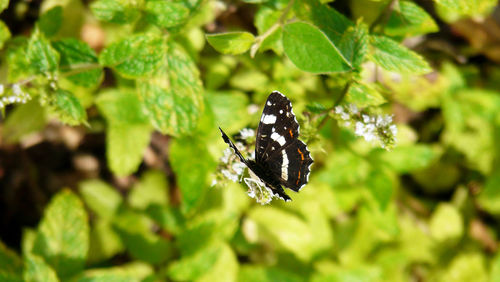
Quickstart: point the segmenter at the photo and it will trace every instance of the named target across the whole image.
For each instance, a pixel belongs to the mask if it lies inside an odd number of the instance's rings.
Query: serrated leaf
[[[107,219],[111,219],[115,215],[119,208],[122,203],[122,197],[118,191],[106,183],[102,181],[98,180],[87,180],[79,183],[79,191],[84,201],[89,208],[95,213],[101,217]]]
[[[90,8],[95,17],[100,20],[112,23],[123,24],[132,22],[139,18],[140,14],[140,10],[133,5],[128,5],[127,1],[113,0],[99,0],[94,2],[90,6]]]
[[[167,28],[176,26],[186,21],[187,17],[189,16],[190,10],[181,3],[162,1],[164,0],[147,0],[145,10],[146,14],[145,17],[147,21],[153,24],[163,28]]]
[[[174,262],[169,266],[168,271],[169,276],[173,279],[182,281],[193,280],[199,277],[204,273],[211,269],[216,262],[220,255],[222,251],[222,245],[217,244],[215,245],[211,245],[198,250],[196,253],[190,256],[184,257],[179,260]]]
[[[378,36],[372,35],[370,38],[370,43],[373,48],[371,55],[372,59],[377,65],[389,71],[412,74],[416,75],[428,73],[432,70],[426,61],[421,56],[389,38],[384,36]]]
[[[2,132],[5,142],[10,143],[15,143],[20,141],[24,137],[34,132],[41,130],[45,126],[46,122],[46,118],[44,109],[40,106],[39,101],[33,100],[25,104],[19,105],[9,113],[7,117],[3,126]],[[31,119],[25,119],[28,115]]]
[[[447,22],[449,23],[454,22],[462,18],[467,17],[478,18],[482,18],[489,15],[494,9],[497,5],[499,3],[495,0],[472,1],[466,0],[435,0],[436,4],[436,10],[439,16]]]
[[[25,264],[24,277],[23,275],[25,281],[38,281],[55,282],[59,281],[55,271],[51,267],[50,265],[45,262],[42,258],[32,254],[29,254],[25,259]]]
[[[2,49],[5,43],[9,38],[10,40],[11,35],[10,31],[7,26],[3,21],[0,21],[0,49]]]
[[[207,34],[206,38],[208,42],[214,49],[223,54],[230,54],[235,55],[245,53],[251,46],[255,39],[252,33],[246,32],[226,32],[228,33],[211,34]]]
[[[112,44],[103,50],[99,56],[99,61],[103,66],[107,66],[113,69],[121,75],[127,78],[135,78],[145,76],[154,72],[164,59],[166,49],[162,38],[150,35],[134,35],[118,42]]]
[[[168,46],[168,51],[166,54],[166,59],[162,60],[159,68],[153,76],[139,81],[138,86],[141,101],[151,122],[155,128],[165,134],[182,135],[191,133],[196,127],[204,107],[202,97],[203,90],[199,76],[199,71],[194,63],[191,59],[181,47],[175,43],[170,42]]]
[[[128,201],[131,207],[141,210],[146,210],[147,207],[151,205],[167,206],[169,201],[169,197],[167,189],[167,183],[166,179],[165,174],[159,171],[146,171],[142,176],[140,180],[132,189],[128,197]]]
[[[170,161],[177,178],[177,182],[182,195],[182,205],[181,209],[185,213],[192,211],[199,203],[206,192],[208,187],[207,178],[209,173],[215,169],[216,164],[212,157],[209,153],[206,146],[201,142],[192,137],[185,137],[187,138],[177,139],[171,144],[170,151]],[[197,156],[196,158],[192,158],[192,156]]]
[[[338,44],[338,48],[346,60],[350,63],[353,68],[359,69],[364,60],[366,54],[368,49],[368,34],[367,29],[362,23],[356,26],[352,26],[348,27],[340,39]]]
[[[335,45],[328,38],[324,33],[314,26],[304,22],[295,22],[287,24],[283,27],[283,45],[285,53],[290,59],[299,69],[310,72],[315,73],[345,72],[351,70],[351,66],[343,57]]]
[[[29,40],[26,53],[31,68],[34,72],[42,74],[46,72],[52,72],[57,70],[60,56],[58,52],[52,48],[49,41],[39,31],[35,31]]]
[[[133,262],[122,265],[113,267],[109,267],[98,269],[91,269],[86,271],[75,280],[75,282],[106,282],[110,281],[115,282],[127,282],[146,281],[150,281],[146,278],[154,273],[154,269],[149,265],[145,263],[139,262]]]
[[[323,32],[324,32],[331,42],[337,45],[340,41],[342,36],[348,27],[354,25],[351,21],[342,14],[326,4],[322,4],[319,0],[302,0],[294,2],[294,10],[298,18],[302,20],[311,22]]]
[[[346,101],[354,104],[361,108],[366,107],[373,106],[377,106],[386,102],[385,98],[378,92],[374,86],[360,82],[354,82],[349,88],[346,97]]]
[[[61,71],[63,72],[71,72],[73,68],[82,69],[88,68],[90,69],[65,77],[74,84],[86,87],[92,87],[98,85],[103,75],[102,67],[99,66],[97,57],[93,49],[85,42],[75,39],[67,38],[59,41],[53,42],[53,46],[61,55],[60,63]]]
[[[385,34],[392,36],[401,36],[406,37],[418,35],[435,32],[439,30],[438,26],[430,15],[423,9],[413,2],[407,1],[399,1],[392,13],[384,29]]]
[[[9,249],[0,241],[0,281],[21,281],[23,274],[23,263],[20,257],[13,251]]]
[[[56,6],[42,14],[37,22],[37,26],[40,30],[45,36],[50,37],[54,36],[60,29],[62,25],[63,17],[63,10],[62,6]]]
[[[38,230],[33,249],[33,253],[42,257],[58,274],[62,278],[66,278],[79,272],[83,269],[87,255],[89,243],[89,233],[88,218],[82,203],[78,197],[69,190],[63,190],[54,197],[46,208],[42,219],[39,225]]]
[[[7,50],[6,54],[8,67],[8,82],[14,83],[21,79],[25,78],[33,72],[30,67],[30,63],[27,56],[27,51],[28,39],[24,37],[15,37],[10,40]]]
[[[86,118],[87,118],[85,110],[78,99],[74,94],[66,90],[61,89],[57,89],[51,98],[50,107],[53,114],[57,115],[58,119],[62,122],[71,125],[78,125],[86,122]]]

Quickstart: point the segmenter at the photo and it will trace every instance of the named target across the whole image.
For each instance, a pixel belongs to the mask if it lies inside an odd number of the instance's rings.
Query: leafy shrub
[[[500,258],[497,253],[500,172],[499,161],[500,103],[498,34],[487,27],[499,25],[489,17],[497,1],[370,1],[268,0],[254,1],[148,0],[43,1],[38,8],[34,3],[0,0],[0,35],[1,65],[0,108],[2,112],[0,158],[0,172],[2,228],[0,247],[0,281],[155,281],[159,280],[190,281],[409,281],[496,281],[500,275]],[[231,133],[257,126],[261,108],[268,94],[278,89],[292,100],[301,128],[301,137],[309,146],[315,160],[309,184],[288,203],[275,200],[263,207],[247,196],[239,180],[245,170],[231,157],[219,135],[218,125]],[[252,149],[252,130],[240,132],[249,153]],[[12,216],[34,214],[35,221]],[[18,238],[7,233],[24,230]]]

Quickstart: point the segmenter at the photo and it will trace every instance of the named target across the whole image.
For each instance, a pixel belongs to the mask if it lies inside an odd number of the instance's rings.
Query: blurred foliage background
[[[444,281],[500,281],[499,239],[500,193],[500,12],[497,1],[436,0],[432,1],[380,0],[254,0],[232,1],[196,0],[65,0],[19,1],[0,0],[0,262],[0,281]],[[238,139],[240,129],[257,127],[266,97],[276,89],[291,99],[301,127],[301,139],[307,142],[315,161],[308,185],[298,193],[290,192],[292,203],[274,199],[269,205],[261,205],[247,195],[245,185],[226,178],[223,151],[227,148],[220,137],[218,125]]]

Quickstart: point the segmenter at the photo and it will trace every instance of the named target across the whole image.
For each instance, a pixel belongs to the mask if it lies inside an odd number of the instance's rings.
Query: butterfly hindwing
[[[257,162],[265,162],[272,154],[279,153],[280,149],[286,146],[298,137],[299,133],[299,125],[293,112],[290,100],[282,94],[274,90],[269,96],[266,102],[261,118],[257,132],[256,146],[255,153]]]

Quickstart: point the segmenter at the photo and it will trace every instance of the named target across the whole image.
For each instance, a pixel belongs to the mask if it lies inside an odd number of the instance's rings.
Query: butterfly
[[[299,125],[293,112],[291,103],[289,99],[281,93],[277,91],[273,91],[268,97],[262,113],[256,136],[255,160],[245,159],[235,145],[219,126],[223,139],[235,153],[244,164],[249,168],[251,177],[258,179],[262,183],[276,196],[286,201],[291,201],[290,197],[286,194],[282,186],[297,192],[309,182],[310,167],[313,162],[309,151],[305,143],[298,139],[299,135]]]

